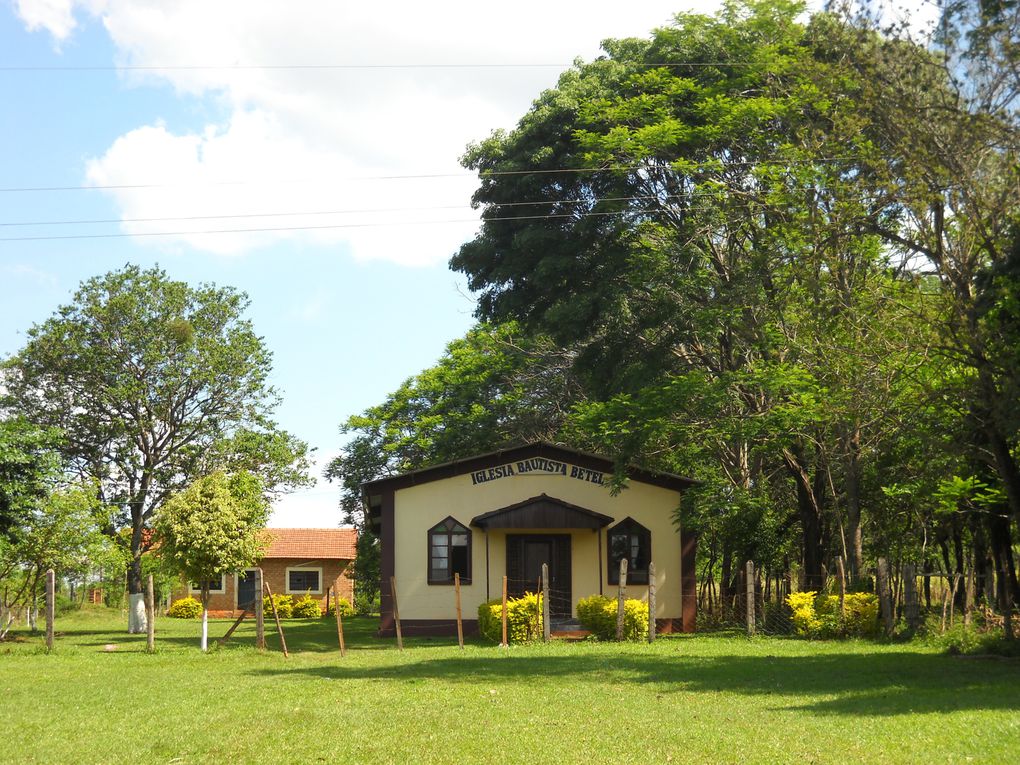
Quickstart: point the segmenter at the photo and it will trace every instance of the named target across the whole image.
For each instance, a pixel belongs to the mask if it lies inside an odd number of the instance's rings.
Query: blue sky
[[[158,264],[176,279],[235,286],[252,297],[250,317],[274,355],[275,383],[285,395],[277,416],[282,426],[310,443],[326,461],[343,447],[337,427],[346,417],[380,401],[403,380],[435,362],[446,344],[469,329],[474,306],[461,278],[446,268],[448,258],[478,227],[469,200],[475,182],[456,162],[468,143],[512,124],[575,57],[594,58],[602,37],[644,35],[683,8],[678,3],[646,0],[632,8],[617,2],[518,2],[511,17],[504,9],[458,0],[436,5],[390,0],[373,3],[162,0],[0,0],[0,234],[0,356],[18,351],[26,328],[48,317],[84,279],[131,263]],[[272,522],[279,526],[335,525],[337,489],[321,481],[316,488],[281,500]],[[289,228],[293,230],[208,234],[212,229]],[[324,64],[351,68],[317,69],[285,68]],[[20,237],[73,237],[26,241]]]

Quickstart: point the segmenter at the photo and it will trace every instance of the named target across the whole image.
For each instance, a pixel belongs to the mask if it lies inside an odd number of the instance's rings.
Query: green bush
[[[319,602],[311,597],[310,593],[306,593],[303,597],[294,602],[292,608],[292,616],[296,618],[318,618],[322,616],[322,611]]]
[[[521,597],[507,600],[507,640],[512,643],[520,643],[538,639],[542,634],[542,619],[539,595],[527,592]],[[502,600],[494,600],[483,604],[478,608],[479,631],[482,636],[499,643],[502,638]]]
[[[353,616],[355,614],[355,610],[347,599],[343,598],[339,598],[341,617],[345,618]],[[335,617],[336,610],[334,602],[330,601],[326,612],[328,616]]]
[[[950,655],[996,655],[1016,658],[1020,657],[1020,641],[1006,641],[1001,627],[976,624],[965,625],[959,622],[942,634],[933,633],[926,642],[940,648]]]
[[[379,590],[377,589],[368,593],[359,591],[355,593],[355,599],[354,606],[356,613],[364,615],[378,615],[381,610],[381,602]]]
[[[167,616],[174,618],[189,619],[197,618],[202,612],[202,607],[200,601],[190,596],[174,601],[171,605],[167,612]]]
[[[866,592],[848,593],[844,600],[845,616],[841,619],[838,596],[821,594],[812,591],[791,593],[786,600],[792,611],[791,618],[796,634],[806,637],[819,638],[874,636],[878,631],[878,599],[875,594]]]
[[[61,616],[79,610],[80,606],[79,602],[70,598],[68,594],[58,591],[55,595],[54,607],[56,616]]]
[[[273,619],[273,613],[272,604],[275,603],[276,608],[279,618],[284,619],[291,618],[293,614],[293,599],[291,595],[274,594],[270,600],[270,596],[264,596],[263,609],[266,618]]]
[[[579,622],[597,638],[601,640],[615,640],[618,608],[616,600],[603,595],[593,595],[578,601],[577,614]],[[643,640],[647,637],[649,614],[647,603],[636,599],[627,599],[624,603],[624,611],[623,640]]]

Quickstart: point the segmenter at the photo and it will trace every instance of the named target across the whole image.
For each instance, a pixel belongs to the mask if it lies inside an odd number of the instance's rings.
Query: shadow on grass
[[[288,676],[296,673],[336,680],[388,679],[409,682],[429,679],[437,682],[491,686],[494,681],[523,682],[552,678],[582,685],[610,686],[633,685],[636,691],[643,686],[653,693],[728,693],[773,697],[780,707],[823,715],[882,716],[974,710],[1020,710],[1020,664],[963,662],[947,656],[906,652],[862,654],[832,653],[790,657],[732,655],[707,657],[678,655],[588,652],[574,656],[549,656],[522,651],[509,654],[467,655],[448,658],[431,658],[394,666],[366,668],[338,665],[284,669],[260,669],[251,674],[263,676]],[[804,704],[804,697],[818,698]]]

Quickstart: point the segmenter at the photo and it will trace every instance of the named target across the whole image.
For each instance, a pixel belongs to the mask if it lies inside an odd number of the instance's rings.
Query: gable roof
[[[612,472],[616,466],[612,459],[550,442],[539,441],[423,468],[394,476],[377,479],[363,484],[362,489],[366,495],[425,483],[533,457],[547,457],[602,472]],[[701,482],[679,475],[629,466],[625,473],[632,479],[680,492]]]
[[[268,528],[265,532],[270,539],[270,546],[263,558],[345,559],[352,560],[356,557],[357,530],[351,528]]]
[[[602,528],[612,523],[613,518],[544,494],[520,502],[476,516],[471,521],[472,526],[487,529],[542,528],[582,528],[595,529]]]

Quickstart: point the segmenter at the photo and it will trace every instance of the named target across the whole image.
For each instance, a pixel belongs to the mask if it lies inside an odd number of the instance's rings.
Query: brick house
[[[297,599],[308,593],[324,608],[332,599],[334,582],[341,597],[353,603],[353,572],[350,565],[356,556],[357,531],[350,528],[273,528],[265,530],[270,539],[269,549],[257,566],[262,568],[265,580],[274,594],[288,594]],[[209,606],[211,616],[237,616],[255,597],[255,567],[240,572],[222,575],[219,580],[211,582]],[[200,599],[200,589],[195,582],[175,593],[174,600],[190,595]]]

